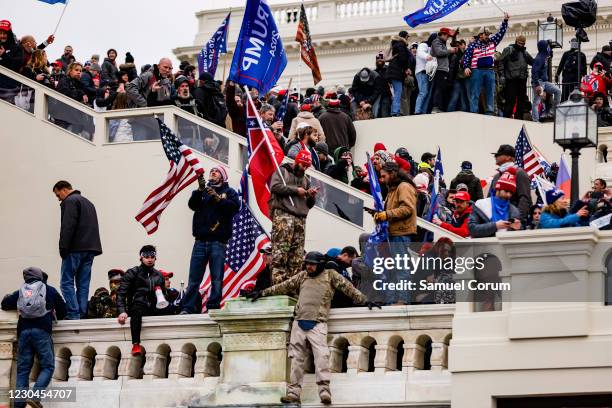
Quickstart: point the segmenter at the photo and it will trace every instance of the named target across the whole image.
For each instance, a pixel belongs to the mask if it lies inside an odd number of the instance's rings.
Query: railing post
[[[142,378],[142,356],[132,356],[128,350],[125,354],[121,353],[126,357],[122,357],[119,365],[118,372],[118,376],[125,379],[137,379]]]
[[[408,344],[404,343],[404,355],[402,363],[402,371],[408,373],[412,372],[415,370],[422,370],[424,367],[424,360],[425,348],[418,344]]]
[[[317,22],[329,22],[337,20],[337,8],[338,0],[324,0],[319,2],[315,5],[318,8],[317,13]]]
[[[175,379],[185,377],[191,377],[192,363],[192,356],[188,354],[181,351],[170,352],[170,363],[168,369],[168,379]]]
[[[94,381],[111,380],[115,379],[117,373],[117,369],[118,359],[109,355],[105,354],[100,354],[95,356],[95,363],[94,367],[93,372]]]
[[[329,346],[330,354],[330,368],[331,372],[339,373],[342,372],[343,349],[342,349],[332,345]]]
[[[196,352],[196,363],[194,369],[194,377],[197,379],[202,379],[208,377],[215,377],[219,376],[220,372],[219,361],[217,355],[211,352],[207,351],[201,352]]]
[[[143,370],[143,379],[166,378],[166,366],[167,356],[159,353],[154,352],[150,352],[145,354],[146,361]]]
[[[393,371],[395,368],[395,363],[397,356],[397,348],[387,345],[375,345],[376,354],[374,364],[375,372],[380,372]]]
[[[442,342],[432,342],[432,351],[430,359],[431,365],[431,371],[441,371],[447,368],[448,365],[447,360],[448,345]]]
[[[349,352],[347,362],[347,374],[356,374],[361,371],[367,371],[368,363],[368,349],[362,346],[358,345],[349,345],[348,348]]]
[[[53,375],[53,379],[57,381],[67,381],[69,377],[69,371],[70,359],[61,357],[57,355],[55,357],[55,367]]]
[[[92,378],[92,371],[93,363],[91,358],[85,356],[79,355],[74,355],[70,357],[71,363],[69,370],[69,376],[71,379],[73,378],[78,381],[90,381]]]

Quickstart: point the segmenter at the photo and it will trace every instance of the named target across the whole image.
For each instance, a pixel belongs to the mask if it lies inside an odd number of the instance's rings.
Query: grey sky
[[[197,28],[196,12],[201,10],[241,6],[247,4],[245,0],[96,0],[70,0],[68,7],[56,36],[56,42],[47,49],[49,59],[56,59],[62,54],[64,45],[72,44],[77,60],[83,62],[95,53],[100,54],[103,59],[108,48],[118,49],[120,63],[124,62],[125,52],[130,51],[138,67],[148,63],[157,63],[160,57],[168,56],[172,58],[176,70],[178,63],[171,51],[175,47],[193,44]],[[0,19],[7,19],[12,22],[14,31],[18,37],[28,34],[33,34],[38,42],[42,42],[54,30],[63,8],[63,4],[50,5],[36,0],[21,0],[15,1],[1,0],[2,8]],[[281,0],[271,0],[270,4],[284,2]]]

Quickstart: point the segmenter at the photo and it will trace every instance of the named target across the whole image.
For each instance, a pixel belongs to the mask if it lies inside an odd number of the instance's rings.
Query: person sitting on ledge
[[[142,316],[157,315],[157,306],[158,300],[156,296],[156,292],[159,288],[165,296],[166,290],[164,279],[159,271],[154,268],[156,260],[156,248],[151,245],[144,245],[140,251],[140,260],[141,264],[126,271],[122,279],[118,290],[117,299],[117,306],[119,314],[118,319],[119,324],[123,325],[130,315],[130,326],[133,346],[131,353],[133,356],[142,355],[142,350],[140,343],[140,336],[142,324]]]
[[[329,365],[329,358],[330,354],[327,342],[327,324],[331,303],[335,290],[339,290],[349,297],[357,304],[365,304],[371,311],[372,307],[380,307],[380,305],[367,301],[367,297],[353,286],[348,280],[332,269],[325,269],[326,258],[321,252],[309,252],[304,259],[306,270],[302,271],[288,280],[261,291],[255,291],[248,294],[247,298],[255,301],[263,296],[287,294],[299,292],[289,346],[289,355],[291,359],[291,368],[290,381],[287,387],[287,395],[281,398],[281,403],[300,403],[300,398],[304,369],[304,363],[308,354],[308,342],[313,353],[316,375],[316,381],[319,388],[319,396],[323,404],[331,404],[331,395],[329,385],[331,375]]]

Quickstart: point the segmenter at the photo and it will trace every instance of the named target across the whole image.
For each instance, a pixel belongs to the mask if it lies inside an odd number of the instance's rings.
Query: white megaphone
[[[161,287],[157,286],[155,288],[155,292],[157,299],[156,309],[163,309],[167,307],[168,307],[169,303],[165,298],[161,289]]]

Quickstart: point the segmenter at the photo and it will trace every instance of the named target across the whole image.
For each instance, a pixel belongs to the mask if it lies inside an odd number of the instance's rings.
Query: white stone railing
[[[300,9],[301,3],[292,4],[280,5],[272,8],[275,21],[280,25],[297,24],[299,21]],[[316,5],[304,4],[307,18],[309,22],[316,21],[318,18],[318,6]]]
[[[376,0],[372,1],[356,0],[340,0],[335,2],[336,4],[336,15],[338,19],[345,19],[349,18],[373,16],[399,13],[405,11],[404,5],[405,1],[403,0]]]

